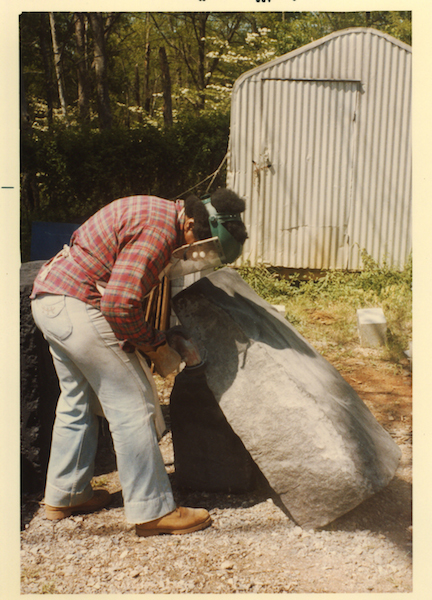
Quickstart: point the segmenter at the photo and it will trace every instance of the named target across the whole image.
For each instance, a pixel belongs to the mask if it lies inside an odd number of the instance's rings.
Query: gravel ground
[[[248,494],[236,495],[190,492],[176,489],[171,438],[169,431],[160,442],[162,452],[178,504],[206,507],[212,515],[213,525],[206,530],[182,536],[136,537],[133,526],[124,519],[119,480],[107,438],[102,436],[99,455],[99,470],[93,485],[107,487],[113,494],[113,501],[108,508],[96,514],[76,516],[55,523],[45,520],[41,498],[28,498],[23,510],[21,541],[21,594],[33,594],[214,593],[380,593],[412,591],[412,552],[411,497],[412,452],[410,423],[403,419],[389,422],[388,430],[402,450],[402,459],[395,477],[387,487],[352,511],[321,530],[307,531],[295,525],[278,506],[270,491],[264,487]],[[160,394],[166,412],[170,389],[169,380]]]

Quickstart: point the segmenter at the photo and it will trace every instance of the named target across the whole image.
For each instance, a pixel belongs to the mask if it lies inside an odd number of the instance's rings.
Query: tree
[[[77,88],[78,96],[77,100],[80,120],[83,122],[88,122],[90,114],[90,80],[87,57],[87,16],[83,13],[74,13],[75,23],[76,55],[77,79],[78,84]]]
[[[150,66],[151,48],[150,43],[148,38],[149,28],[147,28],[146,42],[145,46],[146,50],[144,68],[145,72],[144,99],[144,108],[147,113],[150,113],[151,100],[150,83]]]
[[[109,129],[112,125],[112,117],[110,103],[107,74],[107,56],[105,46],[105,24],[103,14],[92,12],[89,16],[93,34],[94,56],[94,66],[96,78],[96,84],[97,102],[100,125],[101,129]]]
[[[172,105],[171,92],[171,80],[170,75],[169,66],[166,54],[165,47],[161,46],[159,49],[159,54],[160,64],[162,79],[163,95],[164,103],[163,113],[164,121],[165,125],[169,127],[173,125]]]
[[[372,27],[382,30],[407,43],[411,43],[411,15],[408,11],[332,12],[264,12],[209,12],[59,13],[51,14],[51,27],[49,13],[23,13],[20,18],[22,64],[28,103],[29,118],[39,127],[51,126],[55,119],[55,109],[59,107],[73,125],[87,123],[94,128],[93,116],[98,114],[100,130],[115,127],[136,127],[147,122],[160,126],[193,115],[216,111],[229,112],[232,85],[243,72],[337,30],[353,26]],[[51,44],[51,28],[54,36]]]
[[[53,122],[53,108],[54,104],[53,99],[51,63],[50,58],[50,46],[47,33],[48,32],[47,19],[47,15],[43,13],[40,14],[39,29],[39,35],[40,49],[42,60],[45,79],[45,86],[47,106],[47,113],[48,127],[51,127]]]
[[[170,60],[177,65],[177,80],[180,86],[186,91],[181,97],[192,105],[197,113],[204,110],[207,96],[206,91],[219,64],[223,55],[229,49],[230,45],[244,18],[243,13],[202,13],[172,13],[164,14],[152,13],[151,16],[157,31],[170,51]]]
[[[67,107],[64,87],[63,76],[63,69],[61,52],[58,44],[56,30],[54,13],[50,11],[49,16],[51,30],[52,44],[53,48],[54,62],[59,99],[63,116],[67,122]]]

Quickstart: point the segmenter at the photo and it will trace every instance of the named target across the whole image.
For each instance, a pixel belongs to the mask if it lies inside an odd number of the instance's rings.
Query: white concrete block
[[[360,341],[363,346],[374,347],[384,345],[386,342],[387,322],[382,308],[369,308],[365,309],[357,309],[357,321]]]

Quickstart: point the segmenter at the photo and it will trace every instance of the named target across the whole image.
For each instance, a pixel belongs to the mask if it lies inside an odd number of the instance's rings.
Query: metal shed
[[[227,185],[247,200],[245,220],[250,236],[245,245],[243,260],[296,269],[359,269],[362,265],[360,252],[363,248],[380,264],[384,259],[393,266],[403,267],[411,249],[411,47],[382,32],[367,28],[354,28],[336,32],[244,73],[233,85]]]

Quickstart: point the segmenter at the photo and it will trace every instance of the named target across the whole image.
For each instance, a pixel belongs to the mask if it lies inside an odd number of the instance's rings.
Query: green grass
[[[95,488],[100,488],[105,487],[108,483],[108,479],[106,476],[102,475],[103,476],[94,477],[92,480],[92,487]]]
[[[48,582],[44,583],[41,590],[41,594],[57,594],[57,590],[55,584],[52,582]]]
[[[382,308],[387,322],[387,345],[380,350],[382,359],[398,364],[405,359],[404,353],[412,336],[412,260],[408,261],[403,270],[394,269],[385,262],[380,266],[363,251],[363,270],[359,272],[329,270],[320,277],[307,279],[297,274],[284,277],[274,268],[263,266],[252,267],[248,264],[239,268],[240,275],[261,297],[272,304],[281,304],[285,306],[287,319],[303,336],[323,354],[342,352],[346,353],[359,344],[356,311],[361,308]]]
[[[52,580],[46,580],[46,576],[44,575],[39,567],[37,568],[28,567],[22,569],[21,576],[21,582],[26,584],[31,583],[35,583],[40,584],[43,578],[43,582],[40,589],[40,594],[57,594],[57,590],[56,585]]]

